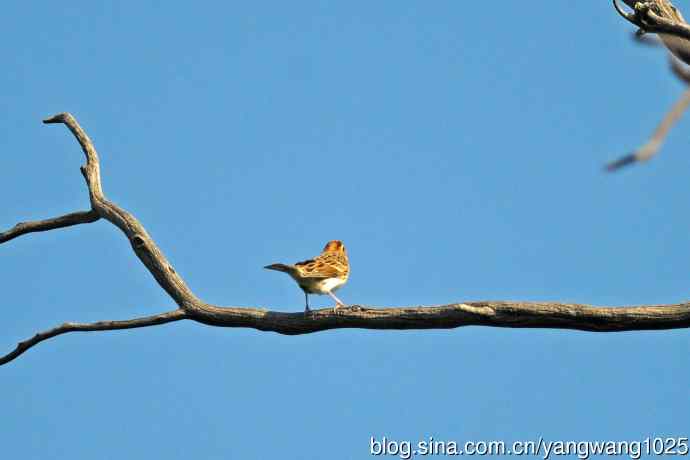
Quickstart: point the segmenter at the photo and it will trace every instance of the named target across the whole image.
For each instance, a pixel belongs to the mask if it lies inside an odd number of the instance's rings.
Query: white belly
[[[345,280],[337,278],[328,278],[320,281],[309,284],[308,288],[310,293],[319,294],[326,294],[329,292],[333,292],[340,288],[345,282]]]

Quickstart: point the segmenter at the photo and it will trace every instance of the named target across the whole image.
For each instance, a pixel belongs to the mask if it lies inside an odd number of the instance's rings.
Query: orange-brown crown
[[[323,250],[323,252],[339,252],[344,253],[345,251],[345,247],[343,243],[341,241],[337,240],[333,240],[328,242],[325,246]]]

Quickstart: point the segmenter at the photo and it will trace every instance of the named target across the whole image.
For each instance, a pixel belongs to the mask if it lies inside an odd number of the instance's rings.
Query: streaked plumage
[[[344,304],[332,293],[344,285],[349,276],[349,263],[344,244],[340,241],[334,240],[328,242],[319,256],[291,265],[279,263],[269,265],[264,268],[283,272],[289,274],[298,284],[305,294],[305,312],[309,312],[308,294],[326,294],[332,297],[336,302],[335,309]]]

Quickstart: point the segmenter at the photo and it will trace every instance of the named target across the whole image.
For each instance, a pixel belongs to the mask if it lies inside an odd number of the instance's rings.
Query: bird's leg
[[[345,305],[341,300],[336,297],[334,293],[329,291],[328,294],[330,296],[335,300],[336,304],[336,305],[334,308],[334,312],[341,306],[343,306],[344,308]]]
[[[309,306],[308,298],[308,294],[305,290],[305,314],[307,314],[311,312],[311,310]]]

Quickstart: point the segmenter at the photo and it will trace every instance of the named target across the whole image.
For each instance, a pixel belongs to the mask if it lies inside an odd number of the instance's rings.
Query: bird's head
[[[329,241],[325,246],[323,250],[323,252],[330,252],[345,253],[345,247],[343,243],[341,241],[337,240],[332,240],[334,241]]]

